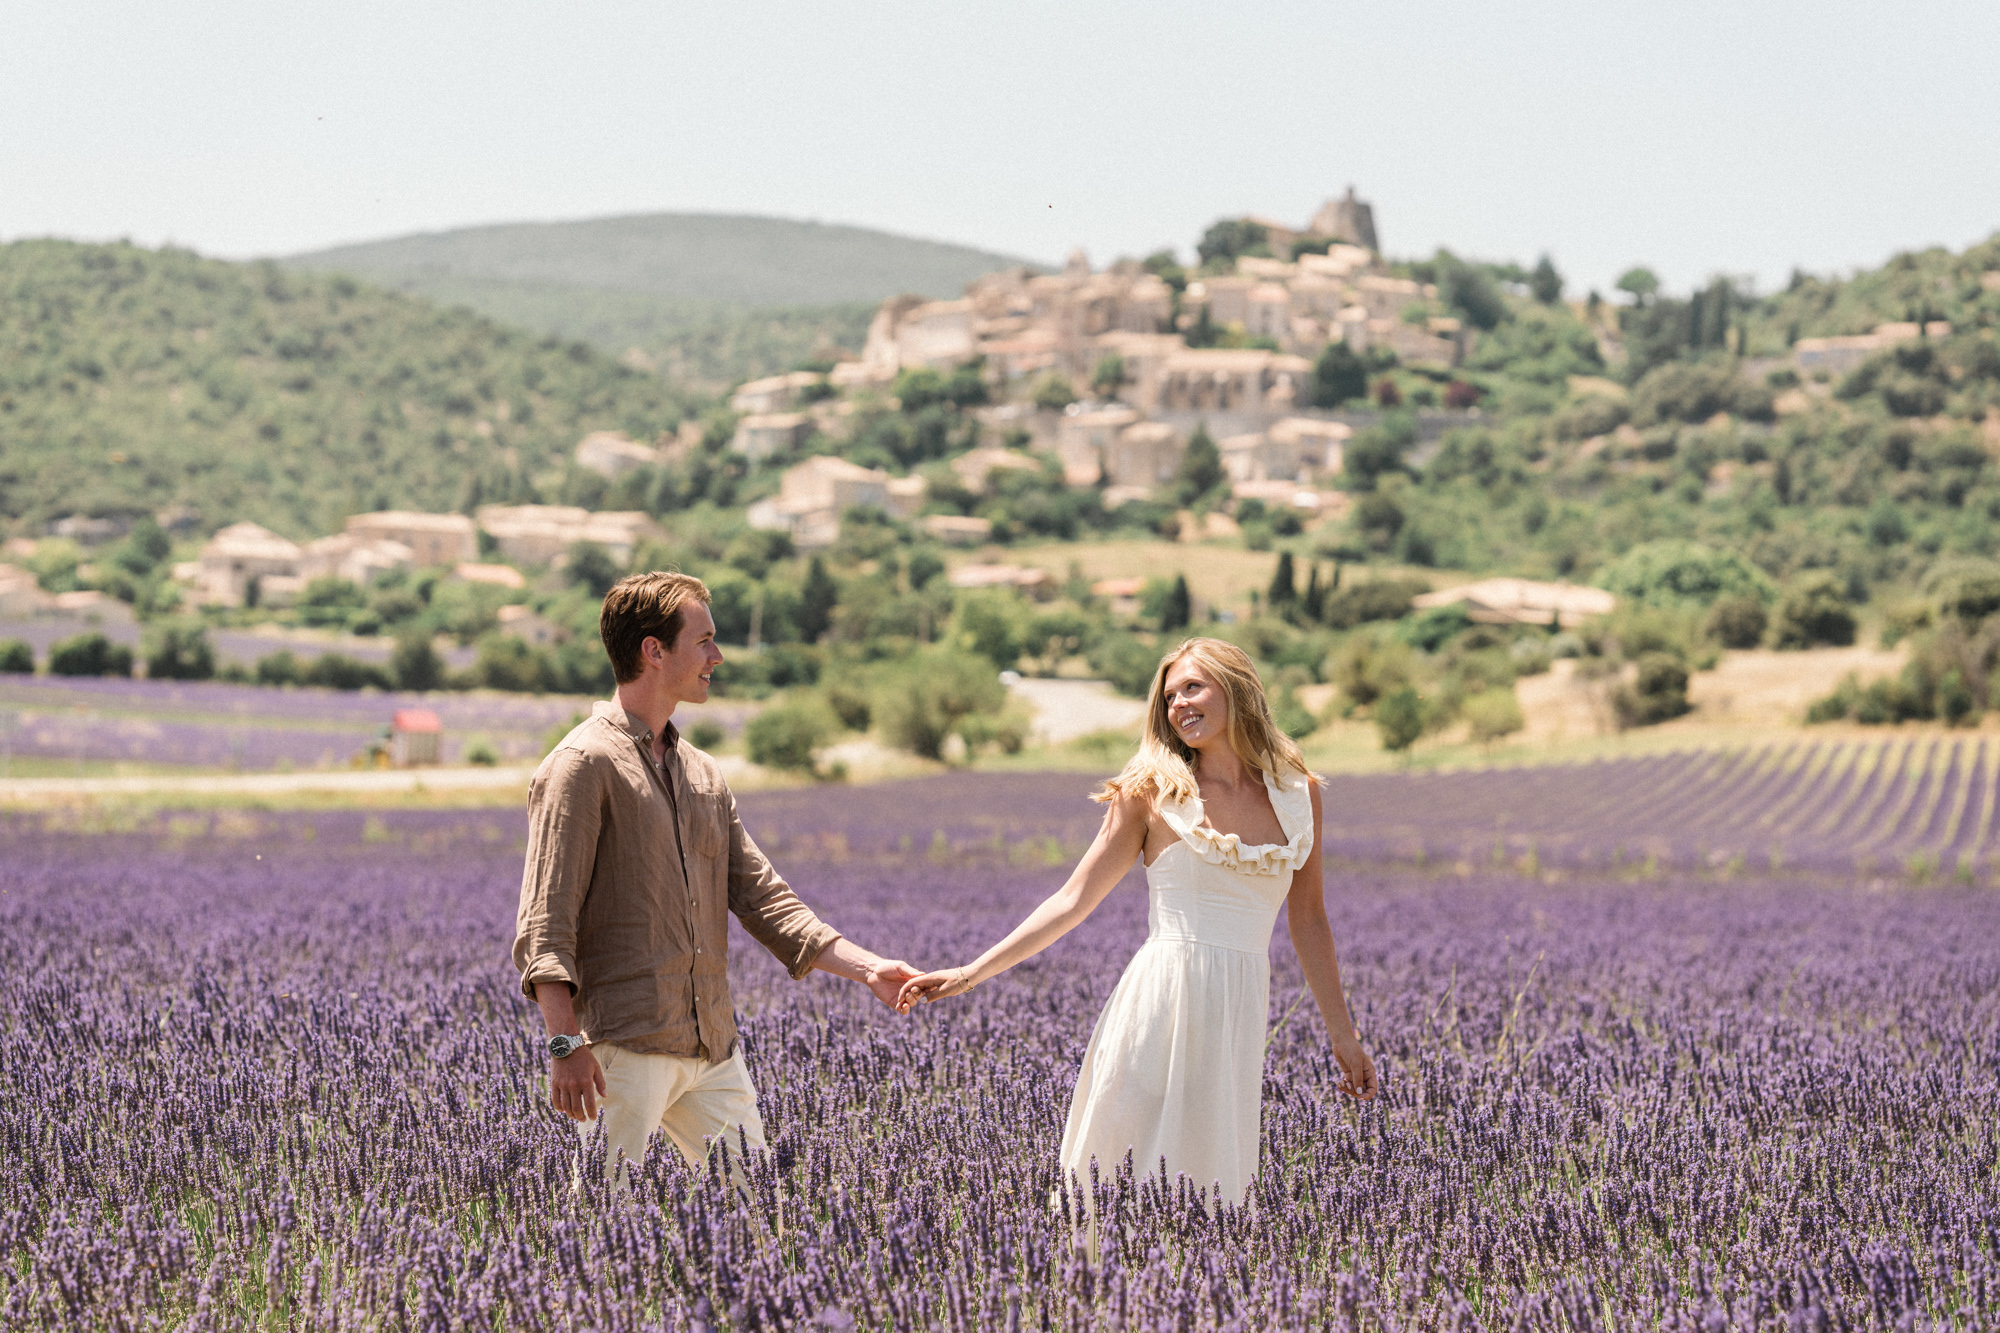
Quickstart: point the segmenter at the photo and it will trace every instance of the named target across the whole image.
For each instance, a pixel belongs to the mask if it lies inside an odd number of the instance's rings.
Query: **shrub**
[[[369,688],[386,690],[392,687],[392,682],[383,668],[336,653],[325,653],[314,659],[302,674],[302,683],[347,691]]]
[[[1382,696],[1374,711],[1374,718],[1384,749],[1393,752],[1407,751],[1423,734],[1425,719],[1421,697],[1413,686],[1404,685]]]
[[[1325,622],[1334,629],[1349,629],[1368,622],[1397,620],[1411,613],[1414,596],[1429,591],[1429,586],[1421,581],[1402,579],[1379,579],[1338,589],[1327,596],[1325,604]]]
[[[52,645],[49,657],[49,674],[74,677],[114,676],[129,677],[132,671],[133,653],[129,647],[111,642],[103,633],[92,632],[61,640]]]
[[[1674,655],[1663,652],[1649,652],[1641,655],[1637,663],[1637,677],[1633,683],[1620,686],[1613,696],[1613,707],[1621,729],[1656,724],[1687,713],[1691,706],[1687,698],[1688,671]]]
[[[1059,411],[1076,401],[1076,394],[1069,380],[1060,374],[1051,373],[1038,382],[1033,394],[1033,402],[1038,409]]]
[[[1736,594],[1719,597],[1711,607],[1704,623],[1704,634],[1729,649],[1752,649],[1761,643],[1768,625],[1768,614],[1763,602],[1756,597]]]
[[[746,741],[752,762],[782,770],[812,772],[815,767],[814,752],[837,732],[840,724],[825,701],[814,695],[803,695],[766,709],[750,722],[746,730]]]
[[[493,766],[498,764],[498,754],[490,743],[482,738],[469,743],[463,758],[469,764],[483,766]]]
[[[1786,595],[1778,611],[1775,630],[1775,645],[1781,649],[1802,649],[1822,644],[1838,646],[1852,645],[1855,637],[1856,620],[1847,603],[1844,587],[1833,574],[1821,571],[1802,576]]]
[[[258,659],[254,669],[254,678],[257,684],[271,686],[296,685],[303,682],[304,672],[296,657],[288,650],[281,650]]]
[[[1104,678],[1121,694],[1143,698],[1150,688],[1161,654],[1134,636],[1113,631],[1103,635],[1087,648],[1086,656],[1092,670]]]
[[[446,672],[445,664],[436,652],[428,635],[417,633],[399,638],[390,658],[389,673],[399,689],[414,691],[436,690],[444,684]]]
[[[922,652],[884,675],[873,712],[891,744],[926,758],[942,759],[945,740],[960,728],[965,719],[976,714],[998,714],[1006,707],[1007,695],[989,659],[946,648]]]
[[[703,751],[712,751],[722,744],[726,734],[722,726],[710,719],[701,719],[692,723],[683,734],[688,743]]]
[[[1719,551],[1696,543],[1670,539],[1639,544],[1603,568],[1597,576],[1597,585],[1628,601],[1661,606],[1710,605],[1723,596],[1746,596],[1769,602],[1776,592],[1768,577],[1735,551]]]
[[[20,639],[0,640],[0,674],[33,674],[35,667],[35,656],[31,645]]]
[[[1492,688],[1473,695],[1461,705],[1460,714],[1469,724],[1472,739],[1484,745],[1524,729],[1525,719],[1514,690],[1510,687]]]
[[[1278,693],[1271,706],[1273,720],[1277,727],[1293,740],[1303,739],[1318,729],[1320,721],[1301,703],[1293,689],[1284,689]]]
[[[1626,403],[1602,393],[1585,396],[1556,414],[1551,423],[1557,439],[1573,442],[1607,434],[1629,420],[1630,410]]]
[[[868,697],[861,691],[845,684],[833,684],[824,691],[824,697],[844,729],[856,732],[866,732],[872,723],[872,709]]]
[[[562,683],[557,666],[551,655],[516,636],[494,633],[481,640],[472,673],[474,681],[487,688],[517,692],[547,693],[560,691]]]
[[[1335,654],[1329,668],[1329,677],[1354,705],[1366,707],[1411,682],[1415,672],[1415,657],[1407,644],[1394,641],[1379,641],[1363,635],[1349,637]]]
[[[158,679],[209,680],[215,673],[215,656],[205,628],[197,622],[160,624],[149,633],[145,656],[148,677]]]

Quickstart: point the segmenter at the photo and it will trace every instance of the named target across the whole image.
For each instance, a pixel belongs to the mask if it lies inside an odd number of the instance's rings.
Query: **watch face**
[[[570,1054],[575,1044],[573,1039],[567,1036],[558,1036],[550,1039],[549,1046],[552,1053],[558,1058],[563,1058]]]

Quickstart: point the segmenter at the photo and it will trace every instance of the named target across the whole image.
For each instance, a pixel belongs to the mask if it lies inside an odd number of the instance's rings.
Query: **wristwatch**
[[[584,1037],[577,1035],[559,1034],[548,1038],[546,1044],[549,1054],[556,1059],[563,1059],[589,1044]]]

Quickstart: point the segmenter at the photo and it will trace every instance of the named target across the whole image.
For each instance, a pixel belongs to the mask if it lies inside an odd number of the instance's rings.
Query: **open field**
[[[1334,1093],[1324,1039],[1281,928],[1275,944],[1261,1172],[1249,1203],[1232,1209],[1110,1163],[1094,1186],[1108,1236],[1101,1266],[1075,1253],[1054,1155],[1079,1055],[1104,997],[1146,928],[1136,876],[1067,941],[963,999],[897,1019],[855,987],[820,975],[797,984],[739,934],[731,978],[773,1151],[749,1161],[747,1196],[656,1149],[630,1206],[614,1205],[593,1158],[573,1192],[574,1134],[540,1104],[535,1030],[506,963],[524,827],[518,811],[154,812],[105,832],[83,811],[7,817],[0,874],[0,1007],[8,1086],[35,1094],[0,1099],[0,1138],[19,1167],[0,1211],[0,1322],[10,1327],[614,1329],[643,1328],[1811,1328],[1988,1327],[2000,1275],[1994,1098],[2000,1094],[2000,901],[1990,890],[1783,873],[1493,867],[1386,868],[1342,825],[1328,894],[1358,1019],[1385,1075],[1382,1100],[1359,1107]],[[1097,822],[1084,776],[957,774],[917,784],[748,794],[744,818],[823,916],[858,940],[932,966],[968,959],[1057,883]],[[1340,779],[1329,807],[1463,808],[1515,799],[1511,775]]]

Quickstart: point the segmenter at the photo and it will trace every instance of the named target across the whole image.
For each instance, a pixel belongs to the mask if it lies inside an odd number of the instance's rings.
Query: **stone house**
[[[1229,437],[1219,442],[1218,447],[1224,471],[1233,482],[1266,481],[1297,481],[1300,470],[1299,452],[1292,438],[1276,438],[1267,431]]]
[[[1502,577],[1484,580],[1417,596],[1412,602],[1419,610],[1464,603],[1470,618],[1477,623],[1547,625],[1569,628],[1616,609],[1617,600],[1613,594],[1596,588]]]
[[[973,547],[983,544],[991,538],[992,522],[982,517],[937,514],[925,517],[921,524],[924,532],[944,545],[960,547]]]
[[[994,471],[1024,471],[1038,474],[1042,466],[1036,459],[1017,450],[990,448],[977,448],[951,461],[950,467],[965,490],[977,494],[986,491]]]
[[[220,529],[203,548],[197,561],[195,602],[223,606],[242,606],[261,599],[264,582],[276,579],[281,590],[296,582],[302,553],[300,546],[254,523],[242,522]]]
[[[1281,441],[1296,449],[1300,470],[1306,473],[1322,475],[1335,475],[1344,470],[1344,447],[1353,434],[1352,427],[1342,422],[1292,416],[1279,421],[1270,428],[1269,434],[1273,441]]]
[[[898,517],[909,517],[922,502],[923,482],[916,478],[891,479],[884,470],[866,468],[835,456],[817,456],[784,471],[778,495],[754,503],[748,509],[745,520],[755,529],[786,532],[800,549],[824,549],[838,540],[841,518],[849,509],[871,509]]]
[[[650,517],[641,511],[589,511],[573,506],[524,505],[514,506],[489,505],[481,507],[476,514],[478,528],[492,538],[499,552],[509,561],[529,567],[555,565],[577,542],[591,542],[601,546],[620,564],[630,563],[639,541],[659,531]]]
[[[501,632],[537,647],[553,646],[567,637],[557,626],[528,606],[516,604],[499,607],[496,617]]]
[[[296,574],[303,585],[323,577],[335,577],[365,587],[384,573],[414,568],[417,562],[414,551],[403,542],[362,536],[345,532],[317,539],[302,546]]]
[[[1119,405],[1092,407],[1074,403],[1065,413],[1058,426],[1056,447],[1068,485],[1095,485],[1103,475],[1105,450],[1121,431],[1140,420],[1140,414],[1131,408]]]
[[[757,415],[786,412],[791,409],[802,394],[823,382],[824,377],[812,371],[800,371],[749,381],[738,387],[729,400],[729,409],[740,414]]]
[[[1328,237],[1376,252],[1380,249],[1371,203],[1358,199],[1354,187],[1349,185],[1345,197],[1327,200],[1308,223],[1310,234]]]
[[[1159,422],[1138,422],[1122,428],[1103,448],[1101,457],[1104,480],[1110,488],[1148,493],[1173,479],[1185,455],[1187,442],[1171,425]]]
[[[1289,413],[1294,406],[1305,402],[1312,363],[1301,356],[1253,349],[1191,349],[1166,358],[1154,399],[1156,409],[1183,412],[1220,411]]]
[[[659,462],[659,452],[653,447],[639,444],[620,432],[598,431],[586,435],[575,448],[574,457],[579,467],[613,480],[639,469]]]
[[[476,526],[473,520],[461,514],[436,514],[406,511],[382,511],[348,516],[344,524],[344,533],[361,541],[385,541],[398,543],[408,548],[417,567],[441,567],[477,559],[479,552]]]
[[[811,417],[801,413],[771,413],[746,416],[739,420],[730,444],[732,450],[755,462],[791,453],[810,437],[812,430]]]

